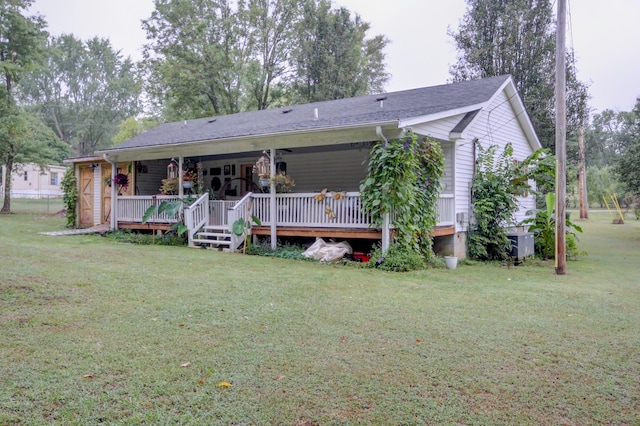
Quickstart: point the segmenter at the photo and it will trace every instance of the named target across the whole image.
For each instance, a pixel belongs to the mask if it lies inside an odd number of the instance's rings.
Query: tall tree
[[[247,33],[250,45],[250,54],[247,71],[245,76],[248,94],[247,105],[248,109],[256,108],[260,110],[268,108],[282,95],[283,81],[291,72],[290,57],[293,45],[291,41],[295,34],[295,25],[291,25],[300,20],[298,0],[250,0],[246,19],[241,20],[247,23]]]
[[[249,59],[249,45],[246,29],[238,18],[245,13],[244,2],[239,2],[240,13],[236,13],[228,0],[155,0],[155,9],[149,19],[142,21],[149,41],[144,47],[144,55],[148,70],[148,91],[156,106],[168,121],[239,112],[240,106],[242,71]]]
[[[10,212],[11,173],[17,160],[28,161],[33,160],[34,152],[30,149],[33,145],[29,139],[24,139],[28,129],[27,118],[16,106],[15,97],[15,86],[25,72],[38,64],[42,45],[46,37],[44,20],[39,16],[26,16],[27,11],[33,2],[32,0],[5,0],[0,2],[0,72],[1,76],[0,95],[0,159],[6,167],[7,174],[4,203],[1,212]]]
[[[90,155],[97,149],[112,146],[112,138],[115,134],[121,121],[136,115],[140,110],[140,100],[141,84],[134,64],[130,58],[123,58],[121,54],[113,49],[108,39],[94,38],[84,42],[71,34],[50,38],[45,58],[45,65],[24,77],[20,90],[20,98],[23,103],[30,106],[57,135],[61,139],[75,148],[78,155]]]
[[[625,185],[627,190],[632,193],[640,197],[640,98],[638,98],[632,112],[622,115],[623,120],[622,128],[619,137],[621,144],[620,155],[616,157],[614,164],[614,170],[621,182]]]
[[[383,36],[379,35],[371,39],[366,39],[366,33],[371,27],[357,15],[353,18],[346,8],[332,9],[330,0],[309,0],[304,2],[304,13],[302,21],[298,25],[298,31],[294,59],[296,74],[293,80],[293,85],[297,98],[302,101],[310,102],[351,97],[381,91],[390,76],[385,72],[384,49],[389,41]]]
[[[507,74],[511,74],[533,124],[544,146],[553,148],[555,144],[554,101],[555,67],[555,23],[551,2],[547,0],[467,0],[467,11],[462,19],[457,33],[451,33],[458,52],[458,61],[450,70],[453,80],[458,81]],[[574,132],[586,117],[588,94],[586,85],[578,80],[575,75],[575,62],[570,51],[567,72],[569,130]]]
[[[148,90],[156,110],[166,121],[232,113],[253,109],[264,109],[274,105],[299,101],[331,99],[380,91],[388,78],[385,68],[383,51],[389,41],[381,35],[369,40],[364,37],[370,27],[358,17],[353,18],[347,9],[332,10],[329,0],[156,0],[151,17],[143,22],[148,42],[144,48],[148,77]]]

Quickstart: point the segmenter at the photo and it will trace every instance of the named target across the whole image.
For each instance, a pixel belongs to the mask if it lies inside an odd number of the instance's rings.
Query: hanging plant
[[[385,215],[393,213],[393,225],[396,231],[394,242],[407,251],[420,251],[427,261],[433,258],[432,239],[429,235],[437,223],[438,212],[437,201],[440,190],[440,180],[444,172],[444,156],[439,144],[431,139],[422,138],[409,130],[402,138],[376,143],[371,148],[367,176],[360,186],[364,208],[371,213],[373,224],[380,227]]]
[[[128,181],[128,177],[127,175],[122,173],[117,173],[119,174],[116,174],[113,180],[114,185],[118,185],[119,189],[126,191],[128,187],[129,182]]]

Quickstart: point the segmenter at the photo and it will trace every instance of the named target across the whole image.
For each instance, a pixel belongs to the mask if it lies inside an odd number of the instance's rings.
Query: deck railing
[[[453,194],[441,194],[438,200],[438,215],[437,226],[450,226],[455,224],[455,198]]]
[[[370,223],[370,217],[362,208],[359,192],[335,193],[330,192],[325,194],[309,193],[276,194],[276,225],[281,226],[322,227],[357,228],[367,228]],[[253,209],[254,213],[261,221],[264,226],[270,226],[272,222],[269,205],[270,201],[269,194],[254,194],[254,204]]]
[[[209,224],[210,220],[209,213],[210,215],[210,209],[208,199],[208,194],[204,194],[193,203],[184,207],[183,214],[184,212],[184,222],[188,229],[188,242],[189,246],[193,246],[193,239],[196,233],[205,225]]]
[[[358,192],[337,193],[329,192],[323,195],[316,193],[298,193],[276,194],[276,226],[350,228],[355,229],[368,228],[372,218],[362,208],[362,200]],[[246,196],[241,200],[230,201],[216,200],[209,201],[209,225],[229,226],[241,216],[247,221],[252,214],[259,218],[263,226],[271,226],[270,194],[253,193]],[[118,201],[118,221],[139,223],[146,209],[154,203],[158,204],[163,200],[178,200],[178,196],[119,196]],[[455,224],[455,199],[453,194],[441,194],[438,201],[438,226],[449,226]],[[157,214],[148,222],[159,223],[174,223],[177,219]],[[198,223],[202,222],[203,211],[198,210]],[[201,196],[199,206],[208,204]],[[250,200],[252,204],[251,210],[246,209]]]
[[[240,200],[236,202],[233,206],[228,209],[228,217],[227,217],[229,229],[231,236],[231,246],[232,250],[238,247],[242,243],[247,233],[251,235],[251,222],[253,198],[254,194],[252,193],[248,193]],[[239,219],[243,219],[245,223],[249,223],[249,226],[245,226],[245,231],[242,236],[237,236],[233,231],[233,224]]]
[[[230,223],[228,218],[229,210],[235,206],[238,202],[238,200],[209,200],[210,222],[211,225],[218,225],[222,226],[227,225]]]
[[[150,206],[155,205],[159,205],[162,201],[167,200],[174,201],[179,200],[179,196],[163,195],[155,195],[151,196],[117,196],[117,221],[122,222],[141,223],[143,215]],[[174,217],[170,217],[165,213],[159,214],[156,212],[148,221],[148,223],[174,223],[178,220]]]

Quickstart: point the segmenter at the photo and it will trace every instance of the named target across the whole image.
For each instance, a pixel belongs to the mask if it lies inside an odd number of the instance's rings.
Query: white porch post
[[[178,192],[178,197],[182,199],[184,195],[183,184],[182,186],[183,170],[183,161],[184,157],[180,156],[179,158],[178,165],[178,188],[179,186]]]
[[[390,231],[390,217],[389,213],[385,213],[383,217],[382,230],[382,252],[385,253],[387,252],[390,246],[390,238],[391,240]]]
[[[117,161],[111,162],[111,189],[110,187],[111,195],[111,230],[117,230],[117,194],[118,196],[117,185],[113,182],[115,182],[115,177],[117,173]]]
[[[270,232],[271,244],[271,249],[276,249],[277,241],[277,230],[276,217],[277,213],[276,198],[276,186],[273,179],[275,175],[275,163],[276,151],[273,147],[270,150],[270,175],[271,179],[270,190],[270,206],[271,228]]]

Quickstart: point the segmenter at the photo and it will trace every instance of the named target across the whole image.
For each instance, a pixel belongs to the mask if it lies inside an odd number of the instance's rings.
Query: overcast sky
[[[449,28],[455,30],[466,9],[465,0],[332,0],[334,5],[347,7],[372,25],[369,36],[384,34],[392,41],[386,51],[387,70],[393,75],[387,91],[401,90],[447,83],[450,77],[448,70],[457,58],[451,37],[446,33]],[[567,34],[567,47],[574,47],[577,57],[578,76],[581,80],[590,83],[591,105],[597,112],[607,109],[628,111],[632,109],[640,92],[640,0],[568,0],[569,20],[570,27]],[[153,0],[36,0],[31,11],[40,13],[46,18],[51,34],[72,33],[84,40],[96,36],[109,38],[113,47],[136,60],[141,59],[141,47],[146,40],[139,21],[149,17],[153,9]]]

